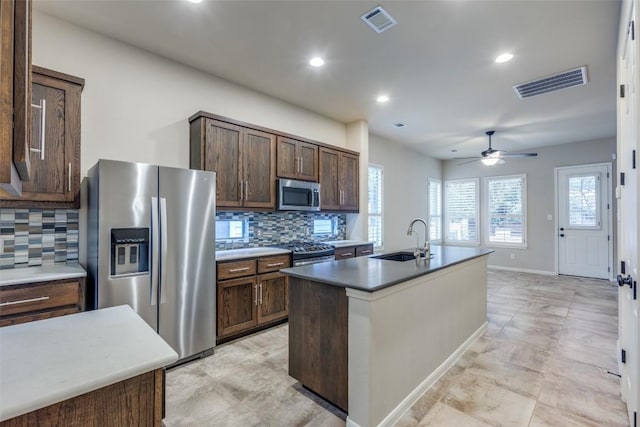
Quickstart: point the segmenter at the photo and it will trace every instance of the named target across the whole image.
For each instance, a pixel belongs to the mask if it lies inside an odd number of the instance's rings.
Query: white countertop
[[[0,422],[103,387],[175,362],[178,358],[177,353],[141,318],[128,306],[124,305],[0,328]]]
[[[67,279],[72,278],[85,277],[87,274],[80,264],[76,263],[56,263],[50,265],[22,268],[4,269],[0,271],[0,286],[4,286],[27,283]]]
[[[290,250],[274,247],[257,247],[253,248],[248,248],[225,250],[217,250],[215,253],[216,261],[225,261],[229,260],[274,255],[291,254]]]
[[[354,240],[338,240],[334,241],[329,241],[321,242],[327,244],[334,247],[335,248],[347,247],[352,246],[365,245],[373,243],[373,242]]]

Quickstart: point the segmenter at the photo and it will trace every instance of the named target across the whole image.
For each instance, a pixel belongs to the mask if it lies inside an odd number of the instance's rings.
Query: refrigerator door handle
[[[165,292],[166,284],[166,267],[167,263],[166,261],[168,245],[167,238],[167,209],[166,198],[162,197],[160,199],[160,214],[161,236],[161,260],[160,283],[160,304],[166,303],[166,290]]]
[[[150,294],[151,300],[151,305],[155,306],[157,301],[158,279],[159,249],[159,238],[158,197],[151,197],[151,240],[152,249],[151,252],[152,257],[151,264],[151,290]]]

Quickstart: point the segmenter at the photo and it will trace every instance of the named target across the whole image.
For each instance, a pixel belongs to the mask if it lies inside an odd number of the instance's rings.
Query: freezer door
[[[146,164],[138,164],[116,161],[100,160],[98,164],[98,205],[97,210],[98,244],[97,293],[97,308],[102,308],[128,304],[153,328],[157,331],[157,299],[154,299],[158,267],[155,254],[158,245],[156,224],[151,221],[157,208],[158,182],[158,167]],[[113,228],[149,228],[151,243],[149,250],[149,268],[147,272],[120,276],[111,275],[111,234]],[[152,205],[155,199],[156,205]]]
[[[161,259],[159,297],[159,334],[179,355],[181,359],[215,347],[216,300],[215,255],[215,173],[211,172],[159,167],[159,189],[161,232]]]

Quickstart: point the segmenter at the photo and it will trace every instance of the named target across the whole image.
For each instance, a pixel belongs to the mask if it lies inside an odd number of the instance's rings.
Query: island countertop
[[[80,395],[146,372],[160,368],[176,361],[179,355],[128,306],[119,306],[0,328],[0,422]]]
[[[283,273],[298,278],[320,282],[336,286],[372,292],[424,275],[476,258],[493,253],[490,249],[441,245],[431,245],[431,252],[433,256],[428,262],[411,260],[403,262],[377,259],[378,254],[367,257],[360,257],[337,261],[319,263],[296,267],[279,270]],[[409,253],[414,249],[407,249]]]

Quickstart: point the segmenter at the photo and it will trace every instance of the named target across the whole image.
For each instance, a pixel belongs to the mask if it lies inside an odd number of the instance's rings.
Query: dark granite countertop
[[[378,259],[374,258],[380,253],[369,257],[360,257],[337,261],[319,263],[296,267],[287,268],[280,271],[293,277],[310,280],[337,286],[372,292],[424,275],[485,255],[491,254],[494,250],[472,247],[466,247],[439,245],[431,245],[431,252],[433,256],[429,262],[411,260],[403,262]],[[413,252],[413,249],[406,249],[407,252]]]

